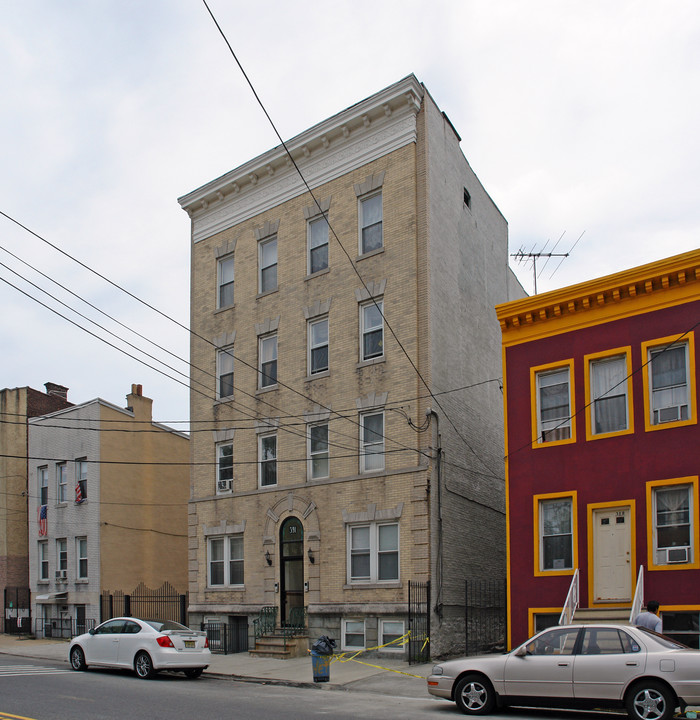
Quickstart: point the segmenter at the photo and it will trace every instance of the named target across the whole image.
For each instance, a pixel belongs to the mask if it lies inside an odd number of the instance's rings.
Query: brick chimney
[[[47,395],[52,396],[58,397],[66,401],[69,388],[57,384],[52,382],[46,382],[45,385]]]
[[[132,384],[131,389],[131,393],[126,396],[127,404],[127,409],[133,412],[136,419],[143,421],[152,421],[152,399],[143,396],[142,384]]]

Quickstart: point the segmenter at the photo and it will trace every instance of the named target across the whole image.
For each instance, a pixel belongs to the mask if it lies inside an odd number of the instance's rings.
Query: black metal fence
[[[9,634],[25,634],[31,632],[30,588],[26,587],[6,587],[4,591],[3,616],[3,632]]]
[[[100,617],[102,622],[114,617],[122,616],[175,621],[188,626],[187,607],[187,594],[180,594],[171,584],[165,583],[159,588],[155,590],[148,588],[144,583],[140,583],[131,594],[126,594],[121,591],[103,593],[101,599]]]
[[[77,620],[74,618],[48,618],[46,619],[36,618],[33,624],[33,632],[36,637],[55,638],[63,638],[68,639],[84,633],[95,627],[97,623],[95,619],[87,619]]]
[[[470,578],[466,580],[465,591],[465,651],[467,655],[482,654],[492,652],[503,652],[506,648],[507,620],[507,601],[506,594],[507,588],[505,579],[492,579]]]
[[[247,617],[231,618],[228,623],[202,623],[201,629],[206,631],[210,650],[213,653],[234,654],[232,653],[248,652],[248,621]]]
[[[410,633],[408,645],[408,658],[409,664],[424,663],[429,661],[430,655],[430,582],[422,582],[408,581],[408,628]]]

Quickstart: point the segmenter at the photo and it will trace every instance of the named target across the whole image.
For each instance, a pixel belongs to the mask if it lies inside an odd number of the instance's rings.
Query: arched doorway
[[[283,522],[280,532],[280,566],[281,622],[286,625],[293,607],[303,607],[304,601],[303,526],[299,518],[291,517]]]

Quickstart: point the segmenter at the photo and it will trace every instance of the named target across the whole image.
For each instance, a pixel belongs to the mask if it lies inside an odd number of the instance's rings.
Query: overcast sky
[[[581,238],[568,259],[548,264],[537,280],[540,293],[697,248],[700,235],[700,9],[696,0],[480,0],[278,1],[208,0],[211,7],[284,139],[290,137],[414,72],[461,134],[464,154],[509,223],[510,252],[549,249],[563,235],[555,252],[567,252]],[[279,144],[200,0],[0,0],[0,211],[185,326],[189,324],[189,220],[176,198]],[[172,380],[111,348],[2,282],[0,286],[2,355],[0,387],[30,386],[41,390],[47,380],[68,386],[76,404],[98,397],[122,406],[132,383],[142,383],[159,421],[185,421],[189,416],[187,384],[188,331],[125,295],[4,217],[0,217],[0,277],[55,308],[60,306],[3,266],[10,268],[174,367]],[[177,357],[168,356],[49,282],[4,251],[9,251]],[[62,307],[59,311],[133,355],[137,352]],[[528,293],[533,291],[532,268],[512,265]]]

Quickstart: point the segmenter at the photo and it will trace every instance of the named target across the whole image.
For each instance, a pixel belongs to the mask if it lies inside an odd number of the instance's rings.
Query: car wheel
[[[495,692],[489,680],[480,675],[474,674],[470,674],[462,678],[458,683],[455,690],[455,701],[459,709],[466,714],[487,714],[493,711],[496,703]]]
[[[200,677],[203,672],[203,668],[187,668],[184,672],[187,677],[192,679]]]
[[[136,657],[135,656],[134,667],[135,671],[138,677],[142,679],[151,679],[156,673],[153,667],[152,659],[148,653],[144,651],[138,653]]]
[[[675,696],[664,684],[651,680],[638,683],[631,688],[626,697],[626,709],[632,720],[668,720],[673,716],[677,702]]]
[[[77,671],[83,671],[87,669],[87,665],[85,662],[85,658],[84,654],[82,650],[79,646],[73,646],[70,651],[70,663],[72,668]]]

